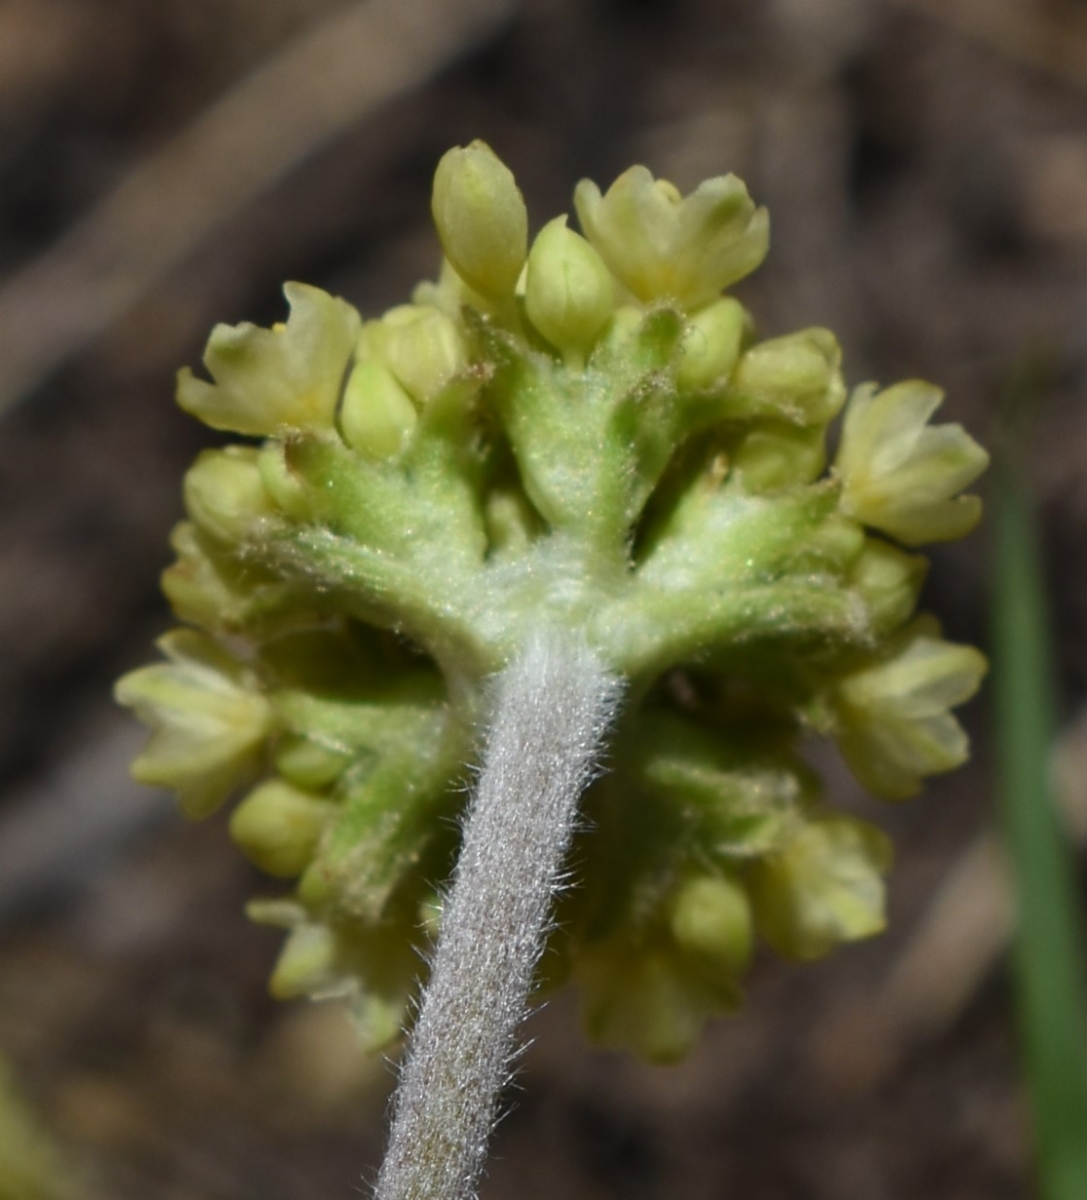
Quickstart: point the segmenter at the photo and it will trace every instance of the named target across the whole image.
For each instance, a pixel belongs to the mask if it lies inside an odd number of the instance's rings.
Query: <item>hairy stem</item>
[[[388,1152],[376,1186],[376,1200],[470,1200],[480,1176],[499,1095],[508,1078],[518,1027],[526,1014],[529,992],[548,928],[552,899],[562,879],[562,862],[575,823],[577,800],[591,778],[598,753],[619,698],[619,682],[586,647],[557,632],[537,636],[499,676],[481,770],[465,826],[462,851],[446,904],[431,976],[401,1076]]]

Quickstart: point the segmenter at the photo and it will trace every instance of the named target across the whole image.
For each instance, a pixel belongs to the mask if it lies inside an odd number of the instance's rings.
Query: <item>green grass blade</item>
[[[998,775],[1005,833],[1015,879],[1019,920],[1015,951],[1019,1015],[1026,1076],[1033,1108],[1039,1174],[1044,1200],[1084,1200],[1087,1196],[1087,992],[1085,988],[1079,906],[1072,859],[1056,810],[1048,777],[1054,724],[1048,618],[1033,516],[1024,491],[1010,471],[1004,470],[997,483],[992,511],[995,540],[993,646]]]

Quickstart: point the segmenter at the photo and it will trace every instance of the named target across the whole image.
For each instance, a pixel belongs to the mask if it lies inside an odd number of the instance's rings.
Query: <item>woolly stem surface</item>
[[[619,701],[620,683],[582,643],[561,632],[537,634],[497,678],[481,768],[465,824],[462,848],[450,893],[444,905],[441,934],[395,1100],[389,1149],[376,1186],[376,1200],[467,1200],[475,1194],[501,1090],[508,1080],[518,1027],[526,1015],[530,988],[549,925],[552,900],[562,880],[563,859],[575,824],[578,798],[593,776],[599,751]]]

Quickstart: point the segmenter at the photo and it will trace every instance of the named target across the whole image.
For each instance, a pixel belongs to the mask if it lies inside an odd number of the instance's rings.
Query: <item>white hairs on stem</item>
[[[508,1080],[518,1029],[527,1012],[529,994],[550,922],[552,899],[563,883],[563,860],[576,822],[578,798],[597,770],[600,750],[619,703],[621,684],[584,644],[557,630],[537,634],[497,678],[482,763],[465,824],[462,849],[446,904],[431,976],[401,1075],[387,1155],[376,1184],[376,1200],[469,1200],[475,1193],[502,1088]]]

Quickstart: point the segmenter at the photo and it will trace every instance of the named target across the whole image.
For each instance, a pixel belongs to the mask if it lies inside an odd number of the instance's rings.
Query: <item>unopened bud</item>
[[[691,971],[672,947],[641,945],[615,940],[580,956],[574,969],[582,991],[584,1023],[590,1038],[609,1047],[631,1047],[652,1061],[663,1063],[678,1061],[691,1047],[708,1012],[719,1010],[721,988],[707,989],[699,974]]]
[[[832,513],[812,529],[803,546],[798,547],[795,562],[810,564],[812,570],[824,569],[839,572],[846,570],[860,555],[864,547],[865,535],[860,525],[853,520],[838,513]]]
[[[880,635],[892,632],[906,622],[915,610],[920,590],[928,569],[928,560],[921,556],[909,554],[878,538],[869,537],[850,572],[851,582],[868,606],[870,622],[874,631]]]
[[[540,333],[563,353],[580,361],[591,350],[613,311],[615,284],[598,252],[581,236],[566,227],[566,216],[550,221],[537,236],[528,259],[524,299],[529,319]]]
[[[337,969],[338,949],[334,932],[323,924],[301,923],[294,928],[283,947],[272,974],[269,986],[272,995],[279,999],[284,999],[327,992],[334,987],[339,975]]]
[[[370,323],[364,328],[363,344],[385,363],[402,386],[417,402],[424,403],[441,391],[451,377],[467,365],[468,355],[464,340],[454,320],[438,309],[428,306],[404,305],[390,310],[380,321]]]
[[[201,453],[185,476],[183,488],[186,509],[198,527],[222,542],[236,542],[245,537],[256,521],[274,513],[274,506],[264,487],[257,464],[257,451],[249,447],[231,446],[221,450],[208,450]]]
[[[402,450],[417,422],[417,413],[410,398],[391,371],[373,358],[359,363],[353,368],[346,387],[340,413],[340,427],[344,439],[351,447],[375,458],[393,458]]]
[[[511,172],[484,142],[476,140],[467,147],[457,147],[447,152],[439,163],[433,183],[432,214],[445,255],[460,277],[471,287],[489,299],[511,296],[526,257],[528,223],[525,202]]]
[[[737,975],[746,967],[752,949],[752,919],[747,893],[740,884],[724,877],[707,875],[690,879],[682,884],[673,898],[671,916],[671,932],[678,946],[687,953],[719,968],[729,975]]]
[[[181,620],[205,629],[215,630],[222,626],[235,598],[219,563],[212,560],[194,522],[180,522],[171,533],[171,544],[178,558],[161,576],[162,588],[174,612]]]
[[[733,381],[736,390],[758,404],[779,412],[783,418],[799,424],[826,424],[837,414],[845,400],[846,392],[840,373],[841,352],[837,340],[830,331],[822,328],[811,328],[797,333],[763,341],[746,352],[740,360]]]
[[[230,819],[230,835],[250,860],[261,869],[276,877],[294,877],[302,872],[312,858],[321,832],[332,808],[331,803],[274,778],[250,793],[235,810]]]
[[[637,334],[647,317],[643,310],[632,305],[623,305],[615,309],[602,337],[602,342],[612,351],[618,353]]]
[[[484,517],[491,554],[523,553],[540,531],[540,518],[526,497],[519,491],[512,488],[495,488],[487,496]]]
[[[262,483],[278,509],[295,520],[306,521],[312,517],[312,498],[306,484],[288,465],[285,444],[277,440],[268,440],[258,452],[257,463]]]
[[[700,310],[690,321],[681,344],[682,355],[677,376],[679,386],[686,389],[697,390],[708,388],[721,381],[731,373],[739,357],[743,338],[750,327],[750,319],[742,304],[730,297],[725,297]]]
[[[740,472],[746,491],[758,493],[777,491],[810,483],[821,474],[826,464],[825,429],[821,426],[796,426],[783,421],[756,423],[732,455],[733,468]]]
[[[279,740],[275,756],[275,770],[291,783],[304,790],[323,788],[335,782],[351,762],[351,752],[339,745],[330,745],[325,742],[298,735],[286,735]]]

